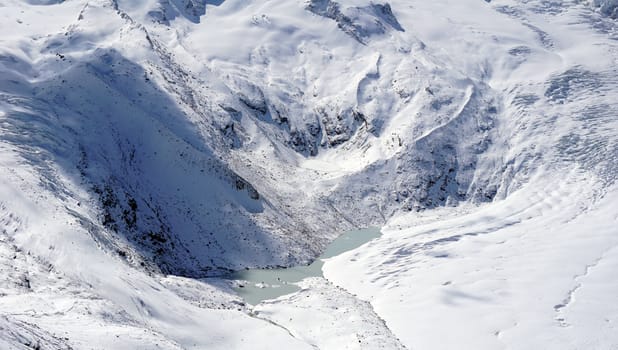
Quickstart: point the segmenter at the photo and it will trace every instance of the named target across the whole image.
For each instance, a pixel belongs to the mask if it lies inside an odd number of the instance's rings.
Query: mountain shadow
[[[282,243],[273,239],[265,226],[280,219],[268,200],[247,181],[233,171],[207,144],[207,137],[218,131],[205,119],[203,125],[195,125],[181,106],[182,102],[156,83],[154,77],[158,73],[145,68],[112,49],[99,49],[85,57],[76,60],[60,53],[40,65],[61,72],[36,80],[31,78],[39,69],[15,56],[3,55],[0,62],[5,69],[0,69],[0,101],[8,107],[0,126],[0,140],[13,146],[22,158],[35,172],[46,189],[62,200],[72,199],[73,194],[62,184],[65,178],[80,184],[89,192],[92,202],[87,204],[96,208],[97,217],[88,217],[68,210],[103,248],[130,262],[158,272],[194,277],[203,277],[249,266],[288,263]]]

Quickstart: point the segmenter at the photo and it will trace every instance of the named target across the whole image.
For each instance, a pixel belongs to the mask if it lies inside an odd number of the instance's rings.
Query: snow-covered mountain
[[[610,349],[618,346],[618,311],[613,300],[618,290],[618,222],[616,177],[618,173],[618,32],[616,1],[536,0],[442,0],[438,1],[286,0],[3,0],[0,4],[0,300],[0,347],[9,349],[208,348],[509,348]],[[382,237],[358,249],[327,261],[323,278],[303,280],[301,292],[249,307],[217,276],[242,268],[297,265],[311,261],[342,231],[361,226],[385,226]]]

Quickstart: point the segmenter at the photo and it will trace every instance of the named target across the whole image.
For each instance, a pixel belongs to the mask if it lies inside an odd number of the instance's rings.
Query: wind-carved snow
[[[613,305],[617,238],[615,209],[618,148],[615,2],[483,0],[441,1],[252,1],[154,0],[6,1],[0,9],[0,174],[1,343],[3,347],[78,348],[273,348],[373,348],[381,346],[419,348],[613,348],[617,343],[618,310]],[[234,269],[308,263],[342,230],[371,225],[386,225],[384,237],[325,263],[325,280],[304,281],[301,292],[250,308],[222,280],[210,278]]]

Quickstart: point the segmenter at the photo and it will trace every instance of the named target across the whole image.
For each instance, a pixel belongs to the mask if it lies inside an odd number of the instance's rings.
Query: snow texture
[[[614,204],[618,198],[618,30],[616,1],[476,0],[405,1],[333,0],[281,1],[243,0],[3,0],[0,9],[0,348],[49,349],[357,348],[488,349],[504,348],[609,349],[618,347],[617,310],[618,218]],[[220,276],[239,269],[307,264],[342,231],[366,226],[385,226],[383,237],[325,262],[325,279],[303,280],[301,292],[249,307]]]

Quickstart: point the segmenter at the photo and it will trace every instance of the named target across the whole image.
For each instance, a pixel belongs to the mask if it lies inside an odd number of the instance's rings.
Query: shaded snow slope
[[[374,2],[370,1],[112,0],[28,1],[6,0],[0,6],[0,251],[1,291],[0,344],[14,347],[67,348],[155,348],[285,346],[374,348],[380,344],[428,348],[466,344],[480,348],[565,346],[609,348],[616,345],[615,310],[608,306],[616,291],[610,275],[615,267],[616,221],[614,210],[617,165],[618,57],[615,5],[611,1],[467,0]],[[338,232],[355,227],[387,224],[383,238],[326,264],[326,281],[307,281],[302,293],[256,307],[269,315],[257,319],[223,281],[200,279],[247,267],[289,265],[310,262]],[[334,338],[355,331],[354,344]],[[348,313],[360,318],[363,328],[349,321]],[[329,313],[339,300],[346,305],[339,312]],[[321,329],[323,319],[331,321],[332,330]]]
[[[5,69],[4,139],[16,148],[33,168],[46,167],[44,174],[51,186],[60,186],[56,172],[63,172],[89,192],[88,206],[100,210],[96,217],[81,218],[85,227],[98,232],[100,240],[123,257],[135,250],[162,271],[188,275],[206,275],[215,268],[236,268],[249,265],[288,264],[304,254],[315,254],[320,245],[306,239],[306,233],[313,230],[299,214],[286,209],[269,187],[257,189],[233,169],[238,164],[247,175],[252,172],[251,165],[230,160],[229,147],[241,142],[234,131],[234,122],[242,113],[225,104],[225,94],[211,88],[173,61],[172,56],[144,28],[122,12],[117,12],[111,4],[90,2],[81,9],[73,8],[76,17],[65,30],[37,39],[28,52],[10,52],[3,56]],[[127,241],[128,247],[119,246],[118,239]],[[43,166],[42,157],[48,158],[48,164]],[[34,55],[36,60],[29,59],[23,55]]]

